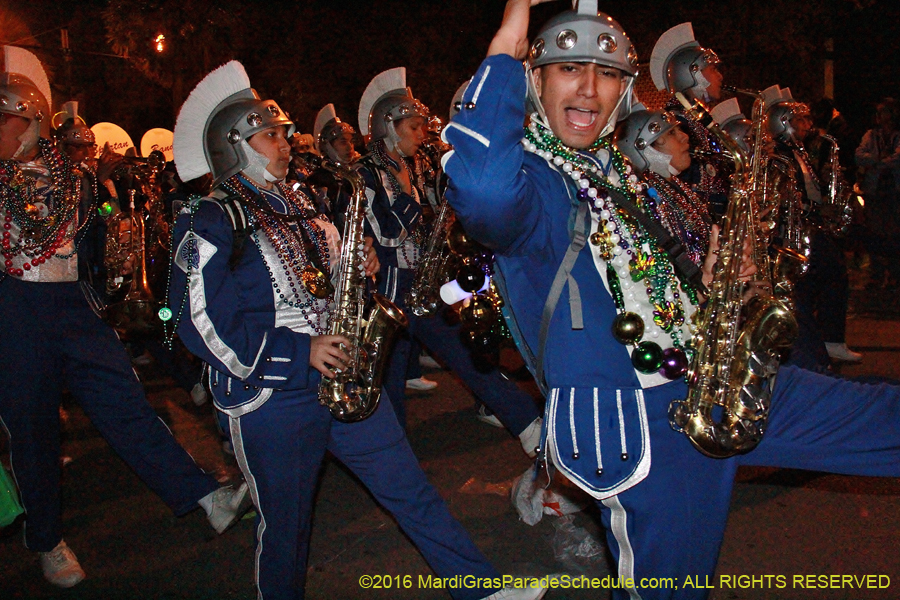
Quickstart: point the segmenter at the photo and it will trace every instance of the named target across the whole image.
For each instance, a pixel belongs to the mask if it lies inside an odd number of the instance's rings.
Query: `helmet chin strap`
[[[711,100],[707,90],[711,83],[703,76],[702,71],[697,71],[695,74],[695,79],[698,83],[690,89],[690,91],[696,100],[698,99],[705,104],[709,104]]]
[[[245,140],[241,140],[240,143],[249,163],[243,170],[244,173],[256,182],[276,182],[281,180],[270,173],[267,169],[269,163],[269,159],[251,147]]]
[[[649,144],[643,151],[643,156],[648,162],[650,170],[666,179],[670,179],[673,175],[678,175],[680,171],[671,166],[671,162],[672,156],[655,149]]]
[[[336,163],[341,163],[342,165],[345,161],[341,159],[336,150],[332,147],[330,143],[323,144],[323,148],[327,157]]]
[[[388,151],[399,153],[401,157],[405,157],[407,155],[400,149],[399,145],[401,138],[399,134],[397,133],[394,120],[387,123],[387,136],[385,139],[385,146]]]
[[[20,142],[20,145],[11,158],[17,160],[21,157],[27,156],[37,145],[40,135],[40,122],[36,119],[32,119],[32,121],[23,133],[17,138]]]

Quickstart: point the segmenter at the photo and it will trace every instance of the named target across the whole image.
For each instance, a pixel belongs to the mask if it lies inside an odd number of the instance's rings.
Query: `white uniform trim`
[[[264,535],[266,528],[266,519],[260,503],[257,483],[247,461],[242,439],[241,424],[239,418],[229,418],[229,427],[236,460],[247,482],[252,499],[260,518],[257,530],[257,538],[258,542],[255,555],[254,566],[254,578],[257,588],[258,600],[263,600],[263,594],[259,586],[260,559],[264,544]]]
[[[204,343],[213,355],[232,373],[239,379],[244,380],[254,371],[267,342],[267,334],[263,334],[263,338],[253,363],[249,365],[242,364],[236,354],[220,337],[206,311],[207,306],[203,268],[215,254],[217,250],[216,246],[194,233],[192,238],[186,235],[180,244],[176,255],[175,264],[185,272],[187,272],[186,264],[182,254],[183,249],[190,239],[194,239],[199,257],[199,263],[195,270],[196,275],[189,280],[188,288],[191,320],[196,330],[200,333]]]
[[[473,130],[454,122],[450,122],[445,129],[453,128],[457,129],[461,132],[477,141],[487,148],[490,148],[490,142],[488,138]]]
[[[611,512],[610,524],[612,533],[619,547],[618,574],[619,582],[628,579],[635,580],[634,569],[635,565],[634,552],[629,539],[627,527],[627,513],[616,495],[602,500],[603,505],[607,507]],[[630,600],[641,600],[641,596],[635,588],[627,588]]]
[[[598,468],[602,470],[603,466],[600,436],[599,398],[598,389],[594,387],[593,394],[593,406],[595,449]]]
[[[446,166],[449,160],[454,154],[456,150],[450,150],[443,155],[440,160],[441,165],[442,169],[446,171]],[[443,138],[443,132],[442,135]]]
[[[489,75],[491,68],[490,66],[487,66],[478,84],[474,94],[471,100],[472,104],[477,104],[478,100],[484,84]]]

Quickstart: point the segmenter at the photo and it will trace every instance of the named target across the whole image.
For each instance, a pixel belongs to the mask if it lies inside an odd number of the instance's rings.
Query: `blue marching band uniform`
[[[683,582],[686,575],[713,575],[724,530],[735,472],[739,465],[790,467],[849,474],[891,476],[900,475],[900,388],[884,385],[867,385],[838,380],[792,367],[783,367],[778,374],[767,431],[759,446],[747,455],[721,460],[708,459],[693,448],[686,437],[672,430],[667,416],[670,401],[687,397],[687,384],[636,371],[625,346],[615,340],[610,329],[617,312],[606,278],[606,265],[593,244],[585,244],[570,269],[569,296],[573,297],[572,279],[577,283],[583,328],[573,329],[572,302],[559,301],[550,321],[542,362],[549,392],[543,446],[552,464],[598,503],[620,578],[673,577]],[[486,58],[465,94],[461,111],[447,127],[443,138],[455,148],[443,165],[450,178],[448,198],[469,233],[496,251],[496,265],[506,283],[507,299],[527,348],[538,351],[543,308],[559,266],[570,248],[573,215],[580,204],[574,182],[558,165],[524,148],[522,124],[525,120],[526,81],[521,62],[505,54]],[[616,597],[704,598],[706,592],[690,589],[644,592],[635,589],[613,592]],[[627,176],[610,167],[610,152],[601,149],[592,159],[615,186]],[[588,233],[598,228],[595,213]]]
[[[50,86],[39,60],[26,50],[4,46],[6,72],[0,74],[1,111],[3,119],[3,154],[0,159],[0,215],[4,269],[0,274],[0,354],[4,363],[0,373],[0,424],[9,439],[10,461],[26,513],[24,533],[26,547],[37,552],[46,579],[60,587],[73,587],[86,576],[63,537],[60,495],[60,405],[65,388],[114,450],[178,516],[203,506],[213,527],[221,533],[246,511],[250,502],[247,486],[221,488],[213,477],[201,470],[150,406],[125,349],[112,328],[101,320],[95,293],[84,279],[88,269],[78,247],[93,222],[96,198],[69,161],[45,136],[49,133]],[[18,149],[9,144],[11,138],[19,143]]]
[[[397,151],[399,161],[389,157],[388,143],[399,149],[403,134],[411,139],[409,153],[421,145],[428,109],[415,99],[405,84],[405,68],[395,68],[377,75],[369,85],[360,104],[360,129],[370,135],[370,154],[355,163],[365,182],[367,201],[365,231],[372,239],[381,267],[377,291],[403,309],[415,277],[423,240],[422,205],[429,202],[426,191],[417,188],[415,178]],[[406,426],[405,390],[406,372],[415,338],[462,379],[464,383],[521,443],[526,453],[532,454],[540,425],[540,414],[532,398],[514,383],[503,378],[497,369],[485,370],[476,366],[472,353],[462,342],[459,324],[449,324],[440,313],[431,317],[418,317],[407,311],[409,333],[397,340],[385,378],[385,386],[402,426]],[[410,176],[410,192],[403,190],[387,166],[393,163]],[[396,126],[402,119],[421,120],[417,131],[400,134]]]
[[[224,428],[230,432],[237,460],[250,486],[258,513],[256,571],[261,598],[303,598],[314,491],[326,450],[351,469],[399,523],[441,578],[467,573],[489,578],[498,576],[451,515],[440,495],[426,480],[386,397],[371,417],[355,424],[337,422],[318,400],[319,372],[309,366],[310,335],[316,333],[298,307],[289,305],[274,292],[271,278],[282,273],[279,255],[264,236],[255,234],[234,267],[230,267],[234,228],[225,208],[213,198],[200,200],[176,221],[175,237],[177,249],[171,297],[174,305],[187,297],[184,317],[177,331],[188,348],[210,364],[209,384]],[[285,211],[285,205],[276,194],[263,194],[275,211]],[[461,590],[457,598],[481,598],[485,592]],[[324,307],[327,301],[315,300]]]

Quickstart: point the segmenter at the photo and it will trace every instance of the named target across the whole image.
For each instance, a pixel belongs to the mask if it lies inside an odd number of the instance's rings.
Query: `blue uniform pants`
[[[319,404],[314,387],[313,391],[277,392],[257,410],[236,418],[220,417],[231,432],[237,460],[248,482],[258,511],[255,568],[260,599],[268,600],[295,600],[304,598],[311,516],[317,479],[327,449],[356,475],[384,508],[391,512],[438,576],[470,575],[494,578],[499,576],[453,516],[435,488],[429,484],[393,412],[390,401],[384,397],[373,415],[360,422],[348,424],[334,421],[328,409]],[[466,600],[485,597],[493,591],[489,589],[451,590],[453,598]]]
[[[147,401],[126,352],[111,327],[102,322],[90,308],[78,283],[29,283],[7,277],[0,282],[0,355],[4,364],[0,371],[0,419],[9,437],[12,468],[26,509],[25,546],[34,551],[51,551],[63,537],[60,520],[59,463],[60,445],[59,402],[65,386],[112,448],[176,514],[181,515],[198,507],[197,501],[219,487],[214,478],[202,471],[175,439]]]
[[[672,577],[678,584],[679,590],[643,589],[613,592],[616,599],[703,599],[709,591],[683,587],[687,574],[702,583],[713,576],[726,524],[735,473],[739,465],[782,467],[869,476],[900,476],[900,386],[866,384],[838,379],[789,366],[780,368],[766,433],[760,445],[748,454],[728,459],[711,459],[694,449],[684,435],[674,432],[668,424],[667,407],[673,399],[672,389],[685,390],[683,386],[667,385],[645,391],[653,459],[648,477],[635,486],[611,498],[599,502],[609,544],[617,561],[619,577],[651,578]]]

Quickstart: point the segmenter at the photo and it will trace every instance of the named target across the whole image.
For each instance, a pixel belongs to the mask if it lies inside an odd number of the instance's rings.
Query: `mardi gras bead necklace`
[[[325,333],[326,316],[330,309],[329,302],[334,290],[327,275],[330,255],[325,231],[314,219],[316,213],[311,201],[298,192],[279,182],[276,186],[281,195],[258,189],[239,175],[234,175],[222,185],[226,190],[241,197],[250,214],[252,225],[259,227],[250,236],[262,253],[263,249],[259,233],[260,229],[276,252],[287,288],[279,284],[276,275],[266,262],[273,289],[282,302],[300,311],[310,326],[319,334]],[[267,201],[263,199],[263,195],[272,195],[285,204],[288,211],[287,215],[276,212]]]
[[[194,263],[193,257],[198,248],[194,231],[194,218],[199,206],[200,196],[191,194],[186,205],[189,215],[189,224],[185,242],[182,246],[182,252],[186,269],[185,287],[177,314],[168,306],[171,286],[176,244],[174,237],[172,236],[170,247],[170,258],[169,263],[170,267],[167,271],[167,279],[165,297],[167,305],[163,306],[158,312],[158,316],[163,323],[163,344],[172,351],[175,336],[187,302]],[[169,325],[174,316],[174,321],[169,330]]]
[[[41,157],[48,170],[50,182],[49,189],[53,202],[45,203],[35,178],[24,173],[19,162],[14,160],[0,160],[0,205],[3,215],[3,231],[0,243],[7,273],[17,276],[55,256],[61,259],[69,259],[75,252],[63,255],[56,254],[57,250],[75,239],[89,223],[89,218],[77,230],[67,233],[76,217],[81,198],[80,180],[73,173],[67,157],[53,148],[49,140],[39,139],[38,144]],[[25,261],[22,268],[13,268],[13,258],[24,255]],[[14,224],[19,228],[18,240],[13,244],[11,232]]]
[[[598,228],[589,238],[607,264],[607,281],[619,313],[613,323],[613,336],[622,344],[633,345],[632,362],[636,369],[644,373],[658,372],[671,379],[682,377],[688,364],[681,326],[685,324],[685,313],[678,281],[668,257],[658,244],[627,212],[616,204],[608,192],[614,190],[625,195],[640,208],[651,214],[645,185],[640,182],[625,159],[604,137],[585,151],[578,151],[565,145],[534,114],[525,132],[524,149],[539,155],[572,179],[576,186],[578,199],[587,202],[597,217]],[[659,330],[645,327],[649,321],[671,338],[672,347],[664,351],[657,343],[642,339],[646,331],[653,337],[659,337]],[[626,310],[626,298],[636,307],[633,311]],[[633,289],[637,285],[644,287],[645,297]],[[613,169],[618,183],[609,178]],[[692,289],[688,299],[696,302]],[[608,157],[605,165],[601,155]]]
[[[666,179],[654,172],[649,171],[644,175],[649,186],[647,191],[648,199],[648,207],[655,218],[661,222],[671,234],[677,238],[687,250],[692,261],[697,264],[701,264],[707,252],[710,233],[710,218],[706,206],[689,187],[676,178]]]

